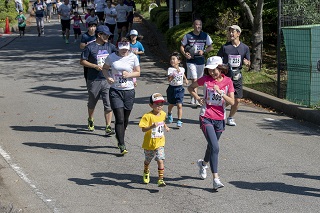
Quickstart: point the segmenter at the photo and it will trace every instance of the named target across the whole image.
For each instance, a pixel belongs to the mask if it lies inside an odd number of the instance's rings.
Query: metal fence
[[[314,107],[320,107],[320,21],[320,0],[280,0],[278,4],[278,36],[277,54],[278,56],[278,97],[283,98],[298,104]]]

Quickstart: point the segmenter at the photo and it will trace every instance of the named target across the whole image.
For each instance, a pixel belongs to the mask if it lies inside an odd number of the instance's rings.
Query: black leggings
[[[125,131],[128,125],[129,118],[131,111],[132,110],[127,110],[123,108],[115,108],[117,109],[113,109],[113,111],[115,118],[115,128],[116,136],[118,143],[118,145],[125,145],[124,139],[125,135]]]

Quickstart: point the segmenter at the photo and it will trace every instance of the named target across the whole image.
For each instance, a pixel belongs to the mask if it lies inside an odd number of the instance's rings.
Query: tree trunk
[[[252,26],[252,49],[251,54],[252,56],[251,61],[251,65],[250,69],[254,70],[255,71],[259,71],[261,70],[262,62],[263,40],[263,26],[262,15],[264,3],[264,0],[257,0],[256,5],[256,10],[255,17],[253,17],[250,7],[248,6],[244,0],[238,0],[239,3],[244,10],[248,18],[250,23]]]
[[[161,5],[161,0],[156,0],[156,4],[158,5],[159,8]]]
[[[263,41],[263,27],[262,14],[263,10],[264,0],[258,0],[257,5],[256,12],[254,20],[254,24],[252,30],[252,61],[251,69],[255,71],[260,71],[262,67],[262,61]]]

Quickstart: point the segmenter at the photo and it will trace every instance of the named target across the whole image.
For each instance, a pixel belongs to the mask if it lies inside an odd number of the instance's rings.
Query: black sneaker
[[[120,148],[120,153],[123,155],[127,154],[128,152],[126,149],[125,145],[118,145],[119,150]]]

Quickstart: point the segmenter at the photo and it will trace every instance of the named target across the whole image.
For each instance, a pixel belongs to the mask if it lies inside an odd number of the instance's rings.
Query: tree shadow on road
[[[102,149],[100,148],[107,149],[118,149],[117,147],[113,146],[93,146],[77,145],[73,144],[71,145],[67,144],[47,143],[26,142],[25,142],[21,144],[23,144],[28,146],[41,148],[46,149],[51,149],[68,151],[83,152],[95,154],[104,154],[113,155],[117,157],[123,156],[121,154],[103,151],[93,150],[96,149]]]
[[[320,197],[320,193],[319,195],[320,189],[318,188],[313,188],[309,187],[297,186],[287,184],[278,182],[260,182],[254,183],[242,181],[230,181],[229,183],[239,188],[244,189],[259,191],[271,191],[284,193],[293,194],[299,195],[316,197]]]

